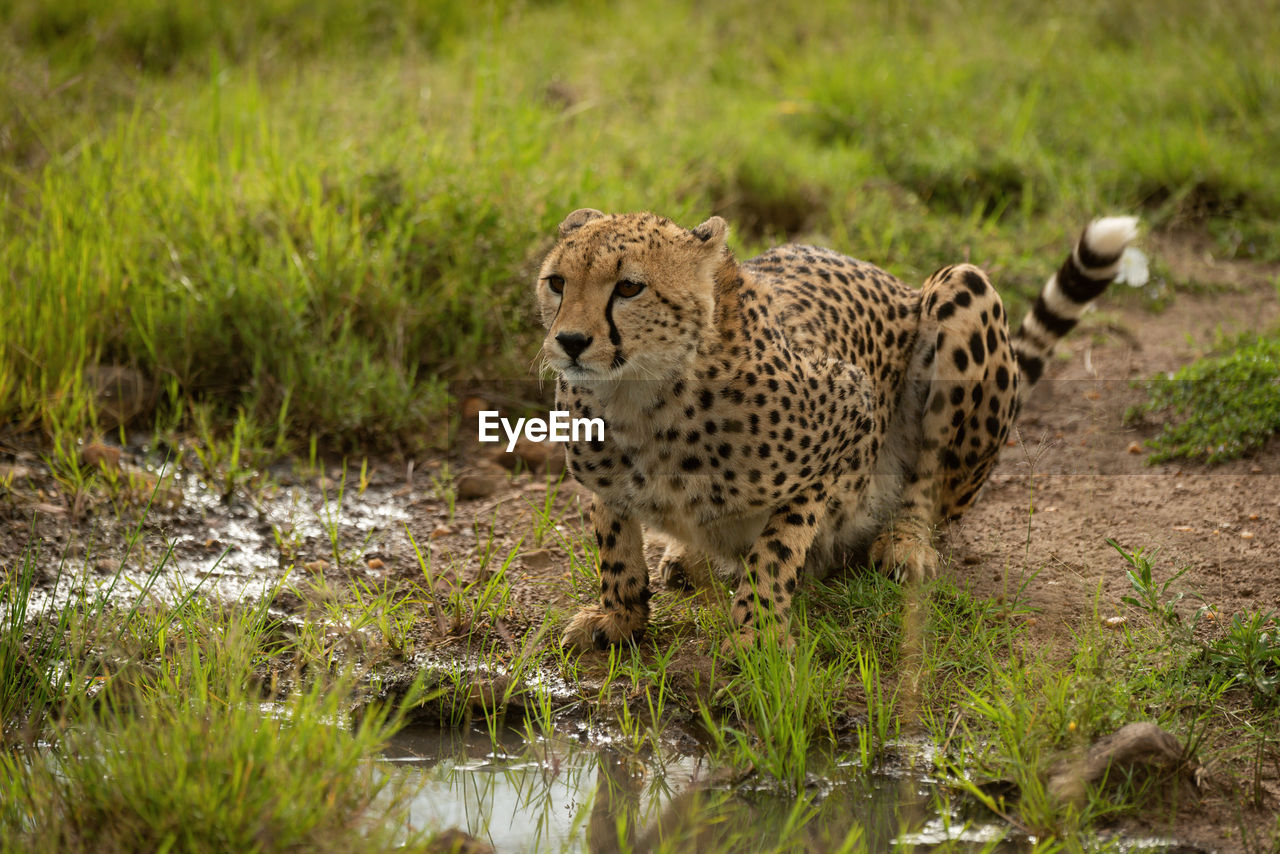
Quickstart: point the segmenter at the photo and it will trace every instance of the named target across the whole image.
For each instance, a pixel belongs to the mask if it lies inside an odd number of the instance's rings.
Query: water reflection
[[[833,766],[798,793],[786,792],[759,780],[736,781],[703,756],[668,754],[639,757],[610,747],[558,735],[528,742],[515,731],[498,732],[496,747],[487,731],[446,731],[434,728],[411,728],[399,735],[386,754],[402,774],[415,775],[422,786],[411,812],[415,826],[458,827],[492,844],[498,851],[647,852],[660,850],[711,852],[772,850],[804,852],[861,851],[931,851],[941,844],[949,851],[1025,852],[1032,849],[1030,840],[1010,837],[1006,827],[950,802],[938,785],[919,772],[867,775],[850,766]]]

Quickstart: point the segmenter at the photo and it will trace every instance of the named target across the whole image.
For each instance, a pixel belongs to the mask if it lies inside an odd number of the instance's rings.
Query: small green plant
[[[257,474],[246,462],[251,449],[259,448],[257,433],[244,409],[238,410],[229,436],[224,439],[217,434],[215,417],[208,405],[193,405],[190,410],[192,424],[198,438],[192,449],[200,465],[201,478],[216,493],[223,504],[229,504],[240,487],[248,483]]]
[[[448,463],[443,463],[438,472],[431,475],[430,480],[435,494],[446,503],[447,511],[447,521],[452,522],[456,511],[457,492],[454,478]]]
[[[1189,571],[1190,567],[1184,567],[1162,582],[1155,582],[1152,557],[1141,548],[1128,552],[1114,540],[1108,539],[1107,543],[1121,555],[1130,566],[1125,572],[1134,594],[1121,597],[1124,603],[1148,613],[1161,627],[1189,635],[1195,624],[1210,609],[1204,604],[1194,615],[1188,625],[1176,608],[1188,593],[1171,590],[1174,584]]]
[[[546,475],[546,489],[539,504],[535,504],[527,499],[533,518],[533,540],[535,548],[543,548],[548,538],[557,535],[557,527],[560,523],[560,519],[555,510],[555,504],[560,488],[563,483],[564,473],[557,475]]]
[[[1275,612],[1252,611],[1234,615],[1224,635],[1209,643],[1196,639],[1194,630],[1212,607],[1204,603],[1185,622],[1176,607],[1186,594],[1179,591],[1171,592],[1171,586],[1189,570],[1185,567],[1161,583],[1154,581],[1151,558],[1140,549],[1128,552],[1113,541],[1107,540],[1133,567],[1126,572],[1135,595],[1122,597],[1124,602],[1151,615],[1159,627],[1184,646],[1198,651],[1219,672],[1223,673],[1237,685],[1247,688],[1260,706],[1272,706],[1280,703],[1280,633]]]
[[[58,430],[52,438],[50,452],[44,456],[44,463],[65,496],[71,517],[78,520],[82,517],[90,501],[90,493],[98,472],[96,467],[83,466],[80,455],[80,442],[68,432]]]
[[[1146,444],[1154,450],[1149,459],[1152,464],[1178,458],[1201,459],[1211,465],[1233,459],[1260,448],[1280,429],[1280,330],[1264,335],[1245,336],[1224,346],[1226,354],[1193,362],[1169,376],[1157,377],[1150,381],[1149,400],[1126,413],[1126,420],[1133,421],[1148,413],[1163,412],[1172,414],[1176,420],[1165,424],[1159,434]]]
[[[1209,660],[1232,676],[1236,683],[1251,688],[1258,704],[1272,706],[1280,704],[1280,625],[1275,612],[1254,611],[1247,614],[1233,616],[1224,636],[1214,641],[1207,650]]]

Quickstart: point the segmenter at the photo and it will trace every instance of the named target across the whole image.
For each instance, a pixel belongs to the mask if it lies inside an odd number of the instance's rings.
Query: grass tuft
[[[1215,464],[1238,458],[1259,449],[1280,430],[1280,331],[1269,335],[1247,336],[1234,343],[1224,355],[1203,359],[1186,366],[1168,376],[1154,378],[1151,383],[1149,400],[1125,414],[1128,421],[1153,413],[1169,414],[1176,420],[1162,427],[1161,432],[1146,444],[1155,451],[1148,458],[1152,464],[1180,458],[1196,459]]]

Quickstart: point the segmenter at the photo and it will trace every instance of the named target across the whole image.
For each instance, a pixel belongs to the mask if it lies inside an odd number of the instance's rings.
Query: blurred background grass
[[[246,421],[298,448],[313,438],[328,447],[417,447],[440,436],[448,380],[528,377],[537,343],[529,293],[535,267],[562,215],[577,207],[655,210],[690,225],[715,212],[731,220],[735,248],[747,254],[784,239],[813,240],[876,262],[914,283],[942,264],[966,257],[987,267],[1013,303],[1035,291],[1086,218],[1108,212],[1138,211],[1152,229],[1207,234],[1219,256],[1280,261],[1280,4],[1260,0],[860,3],[535,2],[111,0],[0,0],[0,426],[55,436],[111,429],[94,400],[104,365],[127,369],[158,391],[142,395],[134,417],[180,423],[198,409],[223,425]]]

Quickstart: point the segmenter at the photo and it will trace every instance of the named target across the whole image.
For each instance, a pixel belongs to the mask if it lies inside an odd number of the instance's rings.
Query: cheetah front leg
[[[650,591],[648,573],[643,550],[643,536],[639,522],[619,515],[597,497],[593,502],[591,517],[599,551],[600,604],[583,607],[571,620],[560,641],[563,647],[581,650],[606,648],[610,645],[640,638],[648,622]]]
[[[759,537],[743,560],[740,582],[734,597],[731,613],[737,632],[724,642],[722,651],[730,655],[766,636],[775,637],[778,642],[789,645],[788,620],[792,599],[808,552],[814,541],[827,507],[825,490],[818,484],[806,489],[770,517]]]

